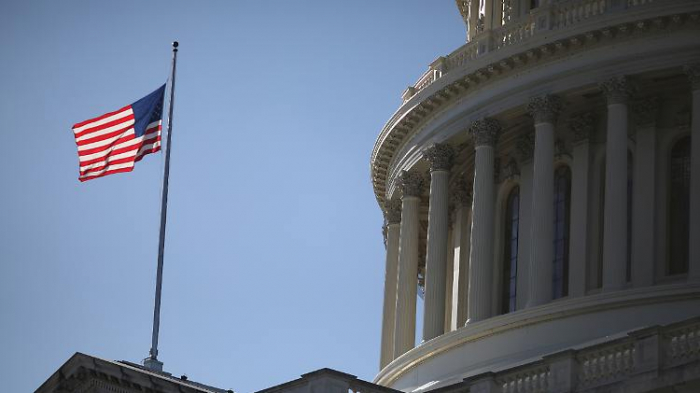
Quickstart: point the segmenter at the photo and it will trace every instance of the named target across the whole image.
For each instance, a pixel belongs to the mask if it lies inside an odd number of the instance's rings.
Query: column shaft
[[[416,306],[418,263],[419,229],[419,218],[420,198],[415,196],[403,196],[402,201],[402,208],[400,230],[398,280],[394,348],[394,358],[398,357],[414,347],[415,341]]]
[[[396,315],[397,295],[398,267],[400,223],[391,223],[387,225],[386,266],[383,309],[380,364],[380,370],[393,360],[394,352],[394,332]]]
[[[446,269],[447,260],[448,210],[449,193],[448,192],[449,172],[444,170],[431,171],[431,178],[429,208],[429,220],[427,240],[426,263],[425,306],[423,330],[423,340],[427,341],[444,333]]]
[[[552,297],[552,273],[554,228],[553,227],[553,189],[554,130],[554,125],[550,122],[540,122],[535,124],[535,147],[533,169],[532,211],[530,232],[531,236],[530,264],[529,269],[529,292],[528,307],[536,306],[549,302]]]
[[[492,313],[492,284],[493,268],[494,202],[494,148],[489,145],[476,146],[475,161],[475,169],[472,225],[470,247],[470,262],[468,306],[469,316],[469,323],[480,321],[491,317]]]
[[[627,249],[627,163],[627,103],[620,101],[608,102],[607,138],[606,145],[606,167],[605,190],[603,255],[603,291],[620,290],[626,283]]]

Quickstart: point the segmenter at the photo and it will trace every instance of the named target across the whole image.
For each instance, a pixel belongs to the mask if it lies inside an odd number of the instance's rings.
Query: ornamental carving
[[[470,127],[469,131],[473,138],[475,147],[482,146],[494,146],[501,130],[501,126],[497,120],[490,118],[484,118],[475,121]]]
[[[589,139],[592,135],[594,130],[594,118],[592,113],[588,112],[577,116],[572,117],[569,122],[569,126],[573,132],[573,137],[574,143],[579,143]]]
[[[402,205],[400,200],[391,200],[386,204],[385,211],[385,216],[386,224],[389,225],[395,224],[399,224],[401,220],[401,209]]]
[[[599,83],[599,88],[607,98],[609,104],[615,104],[626,103],[632,94],[632,89],[630,84],[628,78],[624,76],[614,77],[603,82]]]
[[[691,83],[692,90],[696,90],[700,89],[700,64],[693,64],[691,65],[687,65],[683,67],[683,71],[685,72],[689,79]]]
[[[448,171],[452,168],[455,154],[453,148],[448,144],[437,143],[423,151],[423,158],[430,162],[430,171]]]
[[[419,197],[422,195],[425,183],[424,176],[418,172],[413,170],[409,171],[404,170],[399,177],[398,182],[401,190],[404,197],[409,196]]]
[[[555,122],[557,117],[562,110],[563,105],[563,101],[560,97],[553,95],[545,95],[543,96],[535,97],[528,103],[527,108],[528,112],[534,119],[536,123],[546,122],[553,123]]]
[[[516,144],[516,153],[521,163],[528,162],[532,160],[534,152],[535,142],[535,136],[532,132],[525,135],[521,136],[518,140]]]
[[[454,184],[451,194],[451,200],[454,205],[458,207],[466,206],[471,205],[472,201],[472,195],[469,190],[470,186],[468,182],[461,176]]]
[[[651,96],[635,102],[632,107],[635,123],[640,126],[646,126],[653,125],[656,121],[660,108],[658,96]]]

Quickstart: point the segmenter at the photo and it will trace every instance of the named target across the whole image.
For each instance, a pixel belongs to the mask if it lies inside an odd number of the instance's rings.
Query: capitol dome
[[[467,43],[430,64],[428,71],[402,93],[402,103],[378,135],[371,157],[371,178],[377,200],[385,218],[386,270],[380,364],[374,383],[402,391],[534,392],[539,391],[636,391],[700,391],[700,117],[700,0],[457,0],[457,6],[466,23]],[[415,344],[416,319],[423,320],[420,343]],[[417,296],[424,297],[423,315],[416,315]]]

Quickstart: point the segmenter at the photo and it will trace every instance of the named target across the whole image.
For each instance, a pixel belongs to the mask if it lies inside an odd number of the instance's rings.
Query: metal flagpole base
[[[143,360],[143,364],[145,368],[151,371],[159,372],[163,372],[163,363],[152,357],[149,357]]]

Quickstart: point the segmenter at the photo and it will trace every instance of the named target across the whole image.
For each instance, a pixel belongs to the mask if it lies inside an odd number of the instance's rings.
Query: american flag
[[[165,88],[165,84],[152,93],[141,99],[116,111],[75,124],[73,128],[79,159],[79,178],[81,182],[115,173],[132,171],[135,163],[146,155],[160,150],[161,142],[162,116]]]

